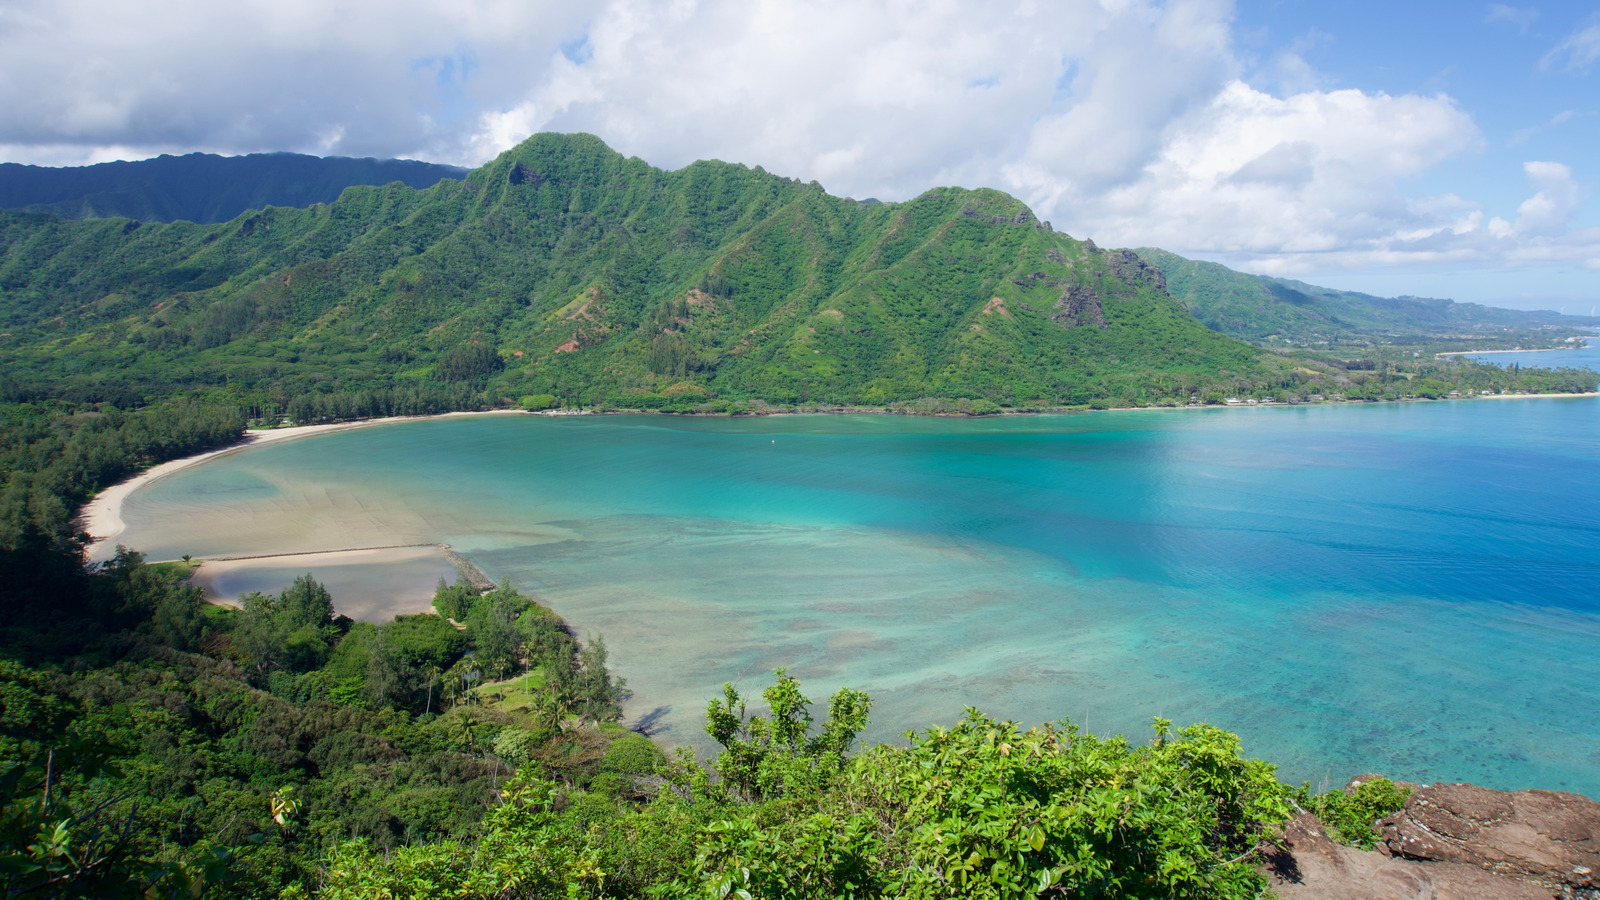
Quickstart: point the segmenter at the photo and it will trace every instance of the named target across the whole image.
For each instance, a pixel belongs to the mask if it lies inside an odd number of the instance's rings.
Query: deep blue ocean
[[[727,419],[485,417],[435,420],[348,431],[244,450],[155,482],[128,499],[124,542],[159,558],[425,541],[448,541],[496,578],[509,577],[609,646],[613,664],[635,691],[628,715],[677,742],[700,743],[705,703],[728,680],[758,692],[774,667],[789,666],[818,701],[839,684],[863,688],[875,697],[873,739],[956,719],[966,705],[1029,722],[1071,717],[1095,731],[1145,735],[1150,716],[1209,721],[1241,733],[1248,753],[1278,762],[1284,778],[1334,784],[1365,770],[1406,778],[1569,789],[1600,797],[1600,398],[1119,412],[965,420],[878,416],[805,416]]]

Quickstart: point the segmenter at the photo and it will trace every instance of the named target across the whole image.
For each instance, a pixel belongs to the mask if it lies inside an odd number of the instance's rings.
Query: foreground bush
[[[846,689],[834,697],[827,722],[813,730],[806,699],[783,673],[766,693],[772,716],[748,716],[736,691],[712,703],[709,730],[723,744],[718,781],[681,757],[668,787],[643,806],[563,788],[524,767],[486,819],[486,835],[474,844],[448,842],[381,854],[362,843],[345,843],[327,860],[322,898],[544,897],[937,898],[942,897],[1255,898],[1265,889],[1256,854],[1288,815],[1288,795],[1269,764],[1242,758],[1237,736],[1206,724],[1175,731],[1159,718],[1150,744],[1084,734],[1070,724],[1023,729],[973,711],[952,728],[930,730],[903,747],[880,745],[848,759],[843,752],[865,720],[866,696]]]
[[[1330,791],[1319,795],[1312,795],[1308,784],[1292,791],[1292,800],[1316,816],[1327,828],[1331,836],[1339,843],[1363,849],[1373,849],[1380,836],[1374,823],[1402,809],[1411,793],[1411,788],[1400,786],[1383,777],[1374,777],[1352,787]]]

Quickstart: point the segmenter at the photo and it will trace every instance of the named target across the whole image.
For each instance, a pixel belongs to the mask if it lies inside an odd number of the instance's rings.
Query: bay
[[[1588,338],[1583,347],[1555,350],[1463,353],[1454,355],[1504,366],[1517,365],[1528,367],[1559,368],[1565,367],[1584,368],[1600,371],[1600,338]]]
[[[672,742],[700,744],[705,702],[728,680],[756,692],[784,665],[820,700],[840,684],[863,688],[875,698],[873,740],[959,718],[965,705],[1029,722],[1070,716],[1096,731],[1144,735],[1150,716],[1215,723],[1240,733],[1249,753],[1278,762],[1286,779],[1333,783],[1365,770],[1411,779],[1600,791],[1600,399],[1581,398],[1102,413],[966,420],[876,416],[804,416],[731,419],[482,417],[424,421],[334,433],[232,453],[149,484],[125,502],[123,542],[159,559],[441,541],[541,597],[585,634],[602,634],[634,692],[627,714]]]

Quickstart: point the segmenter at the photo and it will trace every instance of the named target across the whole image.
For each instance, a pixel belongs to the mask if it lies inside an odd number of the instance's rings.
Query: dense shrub
[[[1319,795],[1312,795],[1307,784],[1293,791],[1296,802],[1317,816],[1336,840],[1346,845],[1367,849],[1374,847],[1379,837],[1374,823],[1402,809],[1411,793],[1410,788],[1403,787],[1381,777],[1374,777],[1359,784],[1353,789],[1338,789]]]

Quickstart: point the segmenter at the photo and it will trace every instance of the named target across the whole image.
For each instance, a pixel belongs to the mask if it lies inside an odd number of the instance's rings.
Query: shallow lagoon
[[[1098,731],[1141,732],[1150,716],[1212,721],[1243,734],[1248,752],[1278,761],[1287,778],[1338,781],[1358,772],[1600,792],[1600,399],[1586,398],[1154,412],[972,420],[818,416],[735,419],[488,417],[426,421],[330,434],[234,453],[158,481],[128,498],[121,541],[159,558],[443,541],[496,577],[511,576],[585,631],[605,634],[615,666],[637,692],[628,713],[677,741],[698,741],[705,702],[726,679],[756,691],[774,666],[790,666],[816,698],[845,683],[875,696],[873,738],[956,718],[965,703],[1030,722],[1070,715]]]

